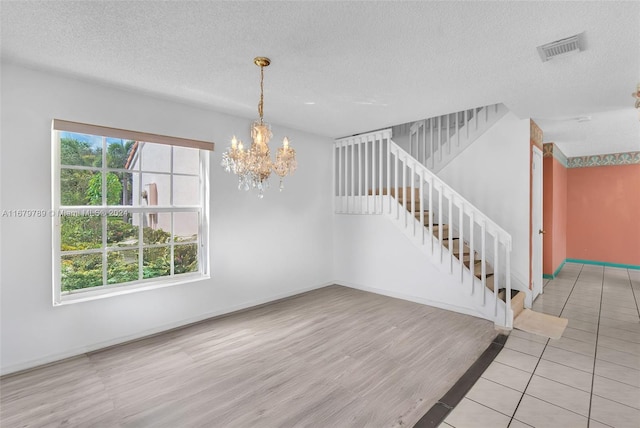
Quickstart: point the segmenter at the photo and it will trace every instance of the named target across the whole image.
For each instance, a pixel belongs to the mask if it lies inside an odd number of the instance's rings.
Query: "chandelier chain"
[[[260,68],[261,73],[260,88],[260,100],[258,106],[258,111],[260,119],[260,123],[263,123],[263,91],[264,71],[264,66],[261,65]]]

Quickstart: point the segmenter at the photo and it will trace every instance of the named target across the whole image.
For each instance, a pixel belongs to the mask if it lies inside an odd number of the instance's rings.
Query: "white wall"
[[[512,275],[520,287],[529,287],[529,159],[530,143],[529,139],[530,127],[528,119],[519,119],[512,113],[508,113],[469,147],[438,173],[439,177],[473,204],[504,229],[511,234],[513,246],[511,267]]]
[[[238,192],[235,177],[225,173],[220,166],[221,155],[233,133],[247,141],[251,119],[234,117],[181,103],[4,63],[2,67],[0,174],[1,184],[0,209],[49,209],[51,205],[51,122],[53,118],[216,142],[216,150],[211,157],[211,280],[56,307],[52,306],[51,218],[1,218],[1,264],[0,283],[1,373],[8,373],[212,316],[326,285],[332,280],[332,247],[331,154],[331,140],[274,125],[274,141],[281,140],[286,131],[298,153],[299,170],[285,182],[285,192],[279,193],[277,178],[262,201],[254,192]]]
[[[482,316],[475,308],[468,288],[447,272],[441,272],[418,247],[397,228],[386,215],[337,215],[334,219],[334,276],[337,283],[355,288],[481,317]]]

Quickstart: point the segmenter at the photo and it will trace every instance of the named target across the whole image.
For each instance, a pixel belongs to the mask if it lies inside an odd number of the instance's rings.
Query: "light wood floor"
[[[108,427],[387,427],[412,426],[444,394],[488,346],[496,334],[492,323],[464,315],[338,286],[331,286],[252,310],[208,321],[163,334],[0,379],[1,405],[0,424],[3,428],[35,426]]]

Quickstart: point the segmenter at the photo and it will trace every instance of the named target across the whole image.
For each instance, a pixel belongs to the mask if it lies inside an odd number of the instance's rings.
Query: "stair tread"
[[[453,254],[454,256],[458,256],[460,252],[459,244],[458,243],[454,243],[453,248]],[[464,244],[463,249],[463,254],[466,258],[466,256],[470,256],[470,249],[468,245]],[[450,241],[446,240],[443,242],[443,246],[448,249],[449,249],[449,242]],[[477,254],[477,252],[474,253]]]
[[[482,274],[482,264],[478,261],[474,260],[474,275],[479,278]],[[485,265],[485,275],[489,275],[489,274],[493,275],[493,270],[492,266],[487,263]],[[467,260],[463,262],[466,267],[469,268],[470,260]]]

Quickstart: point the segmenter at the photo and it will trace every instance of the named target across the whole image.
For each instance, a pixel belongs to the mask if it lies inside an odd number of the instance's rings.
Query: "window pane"
[[[124,283],[138,280],[138,250],[125,250],[123,251],[115,251],[107,253],[107,283],[110,284]]]
[[[100,248],[102,245],[102,222],[100,216],[76,216],[71,213],[60,218],[61,226],[61,251],[69,251]]]
[[[198,149],[187,148],[183,147],[173,147],[173,172],[176,173],[192,174],[197,175],[199,174],[199,156],[200,154]]]
[[[187,244],[185,245],[178,245],[174,246],[174,274],[178,274],[190,272],[198,272],[198,244]]]
[[[198,213],[194,212],[182,212],[180,213],[174,213],[174,241],[177,242],[193,241],[197,240],[198,232]]]
[[[183,176],[173,176],[174,183],[173,190],[174,197],[173,200],[173,204],[178,206],[183,205],[198,205],[200,200],[199,187],[199,177]]]
[[[107,245],[111,247],[116,246],[134,246],[138,244],[138,226],[133,224],[134,217],[138,215],[126,213],[121,216],[109,216],[107,219]]]
[[[61,198],[60,202],[62,206],[72,206],[99,205],[102,203],[91,203],[101,200],[101,173],[87,170],[65,169],[61,169],[60,181],[61,191]]]
[[[102,167],[102,137],[93,135],[81,134],[61,131],[60,134],[60,141],[61,165],[68,165],[81,166],[98,167]]]
[[[137,149],[142,161],[142,171],[166,172],[169,173],[171,165],[171,146],[162,144],[147,143],[146,142],[139,145]]]
[[[145,248],[143,251],[143,278],[152,278],[170,275],[171,271],[170,254],[170,247],[160,247],[158,248]]]
[[[171,177],[170,175],[156,174],[142,174],[142,193],[140,196],[139,204],[142,206],[158,206],[156,205],[166,206],[170,206],[170,189]]]
[[[61,267],[61,283],[63,292],[68,291],[92,287],[103,285],[102,278],[102,254],[87,254],[62,256]]]
[[[144,238],[143,240],[144,244],[161,244],[170,242],[171,230],[171,213],[148,213],[144,215],[145,226],[143,233]]]
[[[133,163],[133,159],[129,162],[129,155],[134,155],[133,150],[135,142],[133,141],[107,137],[106,139],[107,149],[107,168],[113,168],[124,169],[130,167],[129,163]]]
[[[109,183],[108,190],[108,205],[121,205],[130,206],[134,205],[134,189],[138,190],[139,179],[136,177],[140,174],[117,172],[112,171],[108,173],[107,179]],[[117,178],[118,183],[114,182]],[[139,192],[135,192],[136,196]]]

